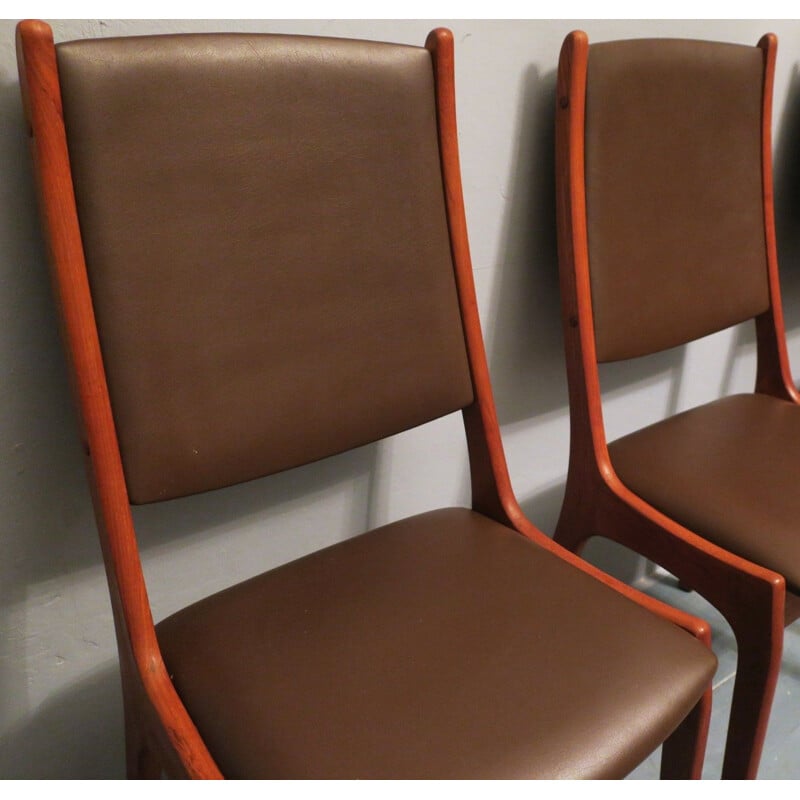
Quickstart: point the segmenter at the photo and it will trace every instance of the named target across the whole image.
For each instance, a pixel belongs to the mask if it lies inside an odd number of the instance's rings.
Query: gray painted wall
[[[650,36],[692,37],[753,44],[769,29],[779,36],[774,122],[778,234],[792,362],[800,362],[800,126],[800,24],[794,21],[331,21],[158,21],[83,20],[55,22],[56,39],[180,31],[245,30],[350,36],[422,45],[429,29],[443,23],[455,32],[458,112],[464,188],[479,301],[512,480],[525,510],[544,531],[552,532],[563,490],[568,442],[567,400],[559,325],[553,199],[553,114],[556,63],[562,39],[572,28],[584,28],[593,40]],[[111,614],[50,298],[19,99],[12,19],[0,22],[0,778],[118,778],[124,775],[122,715]],[[468,503],[467,471],[460,419],[454,415],[412,432],[315,465],[235,488],[135,511],[156,619],[207,593],[378,524],[438,505]],[[754,362],[753,331],[743,327],[644,361],[604,370],[607,426],[612,437],[695,403],[753,386]],[[592,546],[589,558],[631,580],[641,575],[645,565],[611,547]]]

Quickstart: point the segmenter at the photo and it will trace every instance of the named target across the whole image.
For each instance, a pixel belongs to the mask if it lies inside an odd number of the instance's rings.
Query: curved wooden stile
[[[20,79],[26,115],[32,138],[31,149],[37,168],[40,207],[50,247],[51,274],[56,302],[59,307],[63,340],[72,366],[72,388],[77,402],[95,511],[109,585],[124,682],[126,723],[131,740],[148,749],[147,738],[160,737],[160,752],[173,754],[170,763],[153,764],[150,752],[128,753],[128,773],[163,770],[193,777],[222,777],[169,680],[157,642],[139,555],[96,330],[70,170],[52,29],[42,21],[24,20],[16,27]]]

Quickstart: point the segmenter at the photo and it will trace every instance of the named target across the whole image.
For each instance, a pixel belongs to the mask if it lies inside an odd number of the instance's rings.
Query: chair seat
[[[654,507],[705,538],[745,558],[782,574],[791,590],[800,591],[800,488],[797,484],[797,455],[800,450],[800,406],[761,394],[729,396],[655,424],[609,444],[609,453],[614,469],[625,484]]]
[[[692,708],[715,671],[715,656],[691,636],[648,612],[504,526],[467,509],[443,509],[400,521],[302,558],[192,605],[161,622],[156,628],[167,667],[184,702],[224,775],[241,778],[599,778],[624,776],[653,751]]]

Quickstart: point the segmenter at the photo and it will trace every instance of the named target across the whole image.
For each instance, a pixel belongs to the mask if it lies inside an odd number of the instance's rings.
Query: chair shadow
[[[569,408],[562,334],[556,227],[554,118],[556,78],[555,70],[542,73],[532,64],[523,75],[518,101],[514,140],[516,144],[501,230],[501,249],[496,258],[496,279],[486,315],[487,343],[500,424],[504,425],[524,421]],[[683,357],[681,347],[646,359],[629,362],[611,370],[604,380],[604,391],[612,391],[642,381],[673,373],[682,366]]]
[[[0,737],[0,777],[5,780],[57,780],[74,779],[77,775],[82,779],[120,780],[125,778],[125,754],[121,688],[118,668],[112,664],[71,685],[68,690],[50,694],[44,703],[29,713],[24,721],[12,727]]]
[[[782,118],[779,127],[780,132],[774,148],[773,164],[776,235],[785,325],[788,334],[800,328],[800,148],[796,145],[800,138],[800,64],[795,64],[791,74]],[[800,380],[800,371],[797,376]]]

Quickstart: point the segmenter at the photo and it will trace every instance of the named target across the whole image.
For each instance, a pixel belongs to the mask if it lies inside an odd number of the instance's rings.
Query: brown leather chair
[[[559,547],[524,519],[511,491],[498,430],[476,308],[460,186],[454,105],[452,34],[434,30],[424,48],[351,40],[265,35],[191,35],[74,41],[54,46],[49,26],[28,20],[17,28],[21,80],[65,340],[81,417],[119,644],[130,777],[337,778],[612,777],[625,775],[663,742],[662,775],[700,776],[715,663],[705,623],[638,595]],[[153,626],[130,507],[219,488],[285,470],[388,436],[457,410],[463,411],[473,486],[472,507],[433,510],[341,542],[195,603]]]
[[[585,32],[569,34],[561,52],[557,96],[557,194],[562,305],[571,415],[569,479],[555,539],[577,553],[589,536],[603,536],[627,546],[663,566],[714,604],[730,622],[738,643],[737,673],[722,776],[755,778],[781,658],[784,623],[796,618],[796,592],[800,590],[799,491],[800,408],[789,374],[778,281],[771,176],[771,100],[776,48],[775,36],[765,35],[757,47],[683,40],[634,40],[589,44]],[[729,396],[674,416],[607,444],[603,421],[598,363],[631,359],[682,344],[752,318],[756,322],[758,362],[754,393]]]

